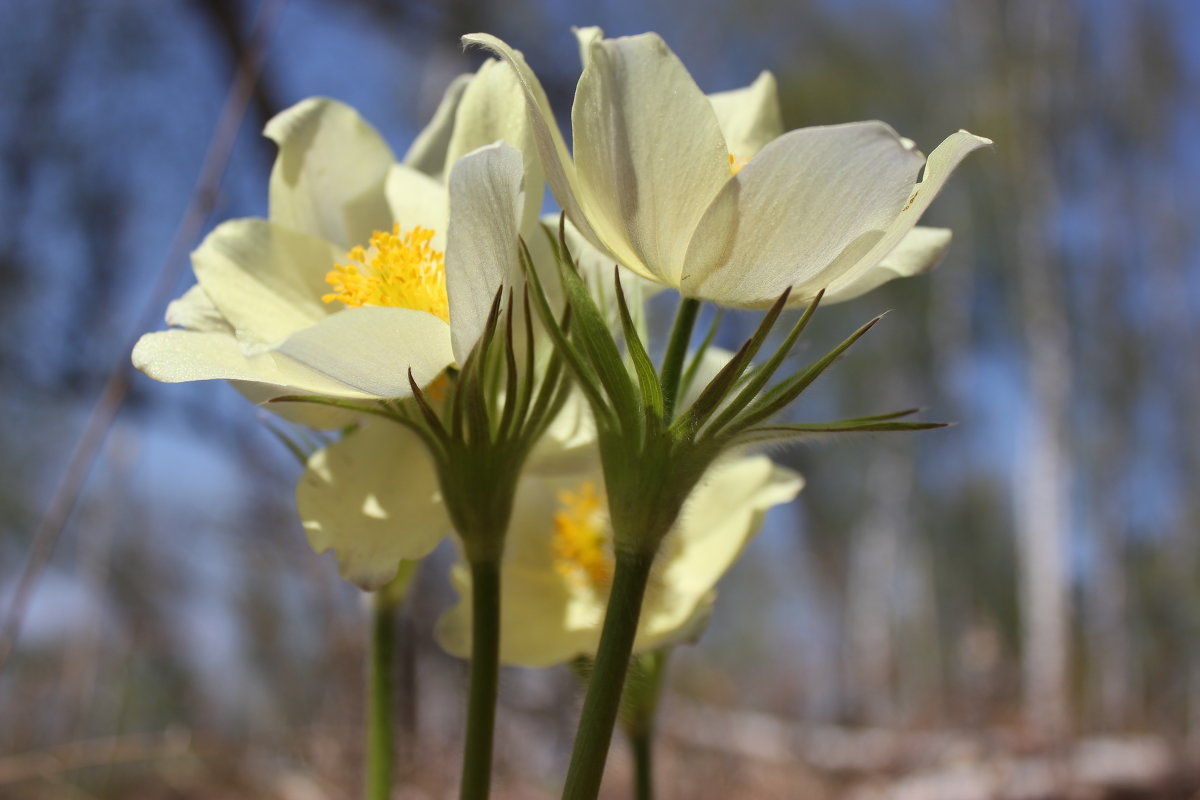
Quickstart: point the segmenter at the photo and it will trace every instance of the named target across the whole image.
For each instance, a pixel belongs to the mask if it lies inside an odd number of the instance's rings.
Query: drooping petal
[[[449,213],[449,198],[443,182],[404,164],[395,164],[389,171],[385,188],[391,222],[399,223],[403,231],[409,231],[418,226],[434,231],[430,244],[434,249],[444,251],[446,246],[447,224]],[[390,231],[392,226],[389,222],[386,230]]]
[[[949,229],[917,226],[908,232],[896,247],[880,262],[853,280],[842,280],[833,282],[822,299],[824,304],[846,301],[866,293],[896,278],[909,277],[934,268],[941,260],[951,240],[952,233]]]
[[[576,94],[572,115],[575,163],[579,181],[577,193],[593,229],[605,247],[627,267],[672,286],[678,283],[689,242],[705,210],[730,177],[728,151],[712,106],[679,60],[656,33],[593,42]]]
[[[326,241],[265,220],[245,218],[226,221],[213,230],[192,255],[193,267],[200,285],[224,318],[232,325],[243,345],[251,349],[266,349],[294,332],[324,318],[330,311],[320,299],[330,288],[323,278],[344,255]]]
[[[750,161],[724,188],[705,216],[690,247],[682,287],[683,294],[739,307],[768,306],[787,286],[797,286],[794,295],[800,301],[857,264],[878,240],[906,203],[923,158],[883,122],[864,122],[793,130],[775,140]],[[723,221],[732,215],[738,220],[731,236]]]
[[[446,155],[454,127],[457,110],[463,94],[472,77],[470,74],[463,74],[455,77],[447,87],[442,99],[428,124],[414,139],[402,161],[406,165],[434,178],[441,178],[446,165]]]
[[[379,588],[395,575],[401,561],[424,558],[452,528],[443,505],[434,465],[423,443],[411,431],[385,420],[372,420],[356,431],[311,456],[296,491],[297,508],[313,550],[319,553],[332,550],[337,558],[340,575],[368,591]]]
[[[753,157],[769,143],[784,133],[776,79],[770,71],[763,71],[753,83],[743,88],[707,95],[716,114],[730,154],[734,159],[735,165]]]
[[[543,88],[521,54],[496,37],[483,33],[474,33],[461,37],[465,46],[476,45],[483,47],[496,55],[513,69],[521,84],[530,128],[547,180],[559,204],[586,237],[598,246],[603,247],[585,216],[577,198],[577,178],[574,166]]]
[[[914,186],[901,210],[891,221],[877,242],[859,258],[857,263],[839,273],[830,271],[819,278],[823,286],[837,287],[839,281],[849,284],[868,271],[895,250],[913,228],[933,200],[941,190],[950,175],[966,156],[975,151],[993,144],[991,140],[960,130],[945,139],[930,155],[924,169],[921,182]],[[909,257],[902,253],[898,257]]]
[[[233,328],[217,308],[201,286],[197,284],[188,289],[181,297],[169,303],[166,310],[165,319],[168,325],[195,331],[203,331],[233,333]]]
[[[454,354],[461,365],[482,333],[496,292],[502,285],[511,287],[519,281],[518,238],[523,206],[521,152],[503,142],[477,149],[457,161],[449,177],[451,213],[446,254],[446,276]]]
[[[418,385],[425,386],[454,361],[450,343],[449,326],[439,318],[426,312],[403,308],[365,306],[339,311],[310,326],[291,335],[276,348],[277,352],[306,367],[371,397],[386,398],[408,397],[411,393],[408,374],[410,369]]]
[[[299,393],[359,399],[369,398],[368,394],[303,365],[269,352],[246,356],[233,336],[227,333],[190,331],[177,329],[142,335],[131,354],[134,366],[155,380],[171,383],[205,380],[223,380],[251,382],[279,388],[274,396]]]
[[[804,485],[803,477],[791,470],[777,465],[764,455],[736,458],[716,464],[693,492],[659,558],[659,568],[649,589],[637,649],[650,649],[675,636],[693,619],[716,585],[761,527],[766,511],[773,506],[792,501]]]
[[[395,159],[390,148],[374,129],[353,109],[339,102],[325,98],[309,98],[276,115],[268,123],[263,133],[278,144],[279,150],[270,178],[270,219],[300,232],[327,239],[343,250],[367,240],[372,230],[389,226],[383,195],[383,184],[389,168]]]

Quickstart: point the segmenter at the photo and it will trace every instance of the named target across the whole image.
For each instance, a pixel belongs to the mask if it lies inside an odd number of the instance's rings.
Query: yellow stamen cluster
[[[738,158],[732,153],[728,155],[731,175],[736,175],[749,161],[750,157]]]
[[[576,492],[565,491],[559,492],[559,501],[563,509],[555,514],[553,546],[556,571],[568,578],[582,578],[594,588],[607,587],[611,580],[614,564],[602,500],[591,481],[583,483]]]
[[[397,222],[390,233],[376,230],[372,235],[368,249],[358,245],[349,251],[346,257],[350,264],[337,264],[326,276],[326,281],[334,290],[321,298],[325,303],[339,301],[352,308],[366,305],[405,308],[426,311],[448,322],[449,315],[444,268],[444,254],[430,245],[435,232],[418,226],[404,233]]]

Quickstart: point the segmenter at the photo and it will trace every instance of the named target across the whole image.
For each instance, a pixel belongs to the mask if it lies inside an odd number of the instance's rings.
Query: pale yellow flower
[[[404,163],[397,163],[388,145],[352,108],[325,98],[308,99],[272,118],[265,132],[280,148],[270,179],[269,219],[236,219],[219,225],[192,255],[198,284],[169,306],[166,319],[173,329],[143,336],[132,354],[135,365],[153,378],[169,382],[226,378],[257,402],[288,393],[355,399],[397,398],[410,394],[408,370],[422,386],[463,358],[480,333],[497,286],[519,278],[517,234],[536,230],[543,178],[524,117],[519,111],[521,90],[511,71],[496,63],[454,83],[433,122],[416,141]],[[290,404],[271,408],[313,425],[341,425],[347,419],[326,409]]]
[[[490,34],[469,34],[463,41],[485,46],[510,64],[520,77],[529,118],[550,186],[569,218],[589,241],[633,272],[678,290],[685,296],[741,307],[766,307],[791,286],[793,302],[802,302],[824,288],[826,302],[852,298],[894,277],[914,274],[937,263],[949,242],[950,231],[916,227],[916,223],[961,159],[990,141],[963,131],[950,135],[926,160],[910,141],[879,121],[799,129],[780,135],[773,79],[767,73],[746,89],[707,98],[657,33],[605,40],[597,28],[578,31],[584,64],[572,111],[573,158],[569,153],[540,84],[520,54]]]

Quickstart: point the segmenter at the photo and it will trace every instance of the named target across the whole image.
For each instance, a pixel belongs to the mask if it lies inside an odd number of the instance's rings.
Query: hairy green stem
[[[598,795],[614,727],[617,719],[625,678],[628,668],[653,559],[651,555],[618,552],[610,597],[598,650],[583,708],[563,795],[564,800],[594,800]]]
[[[499,665],[500,577],[499,560],[485,559],[471,562],[472,590],[472,639],[466,732],[460,800],[485,800],[489,796],[498,685]]]
[[[621,722],[632,749],[634,760],[634,797],[638,800],[653,800],[654,792],[653,763],[653,746],[661,695],[669,649],[660,649],[634,657],[631,663],[625,686]]]
[[[664,398],[664,419],[668,421],[672,419],[680,387],[684,362],[700,307],[700,301],[692,298],[683,298],[679,305],[661,367],[661,381]]]
[[[387,800],[390,796],[393,776],[394,732],[393,726],[396,625],[400,602],[385,586],[371,595],[370,647],[368,675],[367,720],[367,741],[365,791],[366,800]]]

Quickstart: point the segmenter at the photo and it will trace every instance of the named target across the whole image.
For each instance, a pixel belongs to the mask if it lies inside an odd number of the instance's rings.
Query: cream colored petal
[[[263,134],[277,143],[279,150],[270,178],[270,220],[301,232],[326,239],[343,249],[365,241],[372,230],[388,225],[382,187],[389,168],[395,159],[390,148],[374,129],[353,109],[339,102],[325,98],[309,98],[276,115],[267,124]]]
[[[585,281],[591,289],[591,294],[612,325],[619,326],[619,311],[616,301],[614,270],[618,263],[614,257],[600,250],[579,233],[578,229],[568,220],[565,225],[564,236],[569,251]],[[646,301],[666,288],[663,284],[650,275],[640,273],[633,268],[621,270],[620,277],[626,300],[635,316],[639,313]],[[545,215],[542,222],[557,240],[559,215]],[[556,276],[551,286],[558,287]]]
[[[548,477],[560,477],[574,475],[584,477],[600,475],[600,464],[594,419],[585,396],[579,390],[573,390],[568,396],[563,408],[550,424],[531,452],[524,468],[527,474]]]
[[[461,365],[483,332],[496,293],[502,286],[513,287],[521,280],[518,237],[523,205],[521,152],[505,143],[497,143],[479,149],[459,159],[451,172],[449,182],[451,216],[446,255],[446,278],[454,353]]]
[[[710,202],[730,179],[728,151],[712,106],[677,57],[655,33],[591,43],[591,57],[580,79],[572,112],[573,137],[580,201],[596,234],[609,251],[627,266],[673,286],[678,285],[689,241]]]
[[[573,27],[572,30],[578,41],[580,59],[582,68],[586,68],[590,60],[591,46],[593,42],[601,41],[604,37],[603,30],[597,26],[588,26],[584,27]]]
[[[344,255],[327,242],[262,219],[234,219],[218,225],[192,254],[193,267],[200,285],[224,318],[232,325],[243,345],[251,352],[268,348],[289,335],[324,318],[331,310],[320,298],[331,289],[323,278]]]
[[[290,422],[316,429],[329,430],[341,429],[353,424],[363,415],[344,409],[312,403],[302,402],[274,403],[270,402],[274,398],[296,393],[295,388],[267,383],[260,383],[232,380],[229,384],[248,400],[261,408],[274,414]]]
[[[521,83],[530,129],[549,185],[560,205],[588,239],[599,246],[603,246],[593,230],[579,203],[576,171],[542,86],[519,52],[514,50],[501,40],[489,34],[475,33],[461,37],[465,46],[477,45],[485,48],[507,63],[514,71]]]
[[[835,281],[829,288],[823,298],[823,304],[846,301],[864,294],[893,279],[912,276],[932,269],[940,262],[950,242],[952,234],[949,229],[918,226],[908,232],[896,247],[879,263],[853,280]]]
[[[691,245],[682,290],[685,295],[743,308],[769,306],[787,286],[794,286],[799,301],[853,267],[875,245],[907,201],[923,159],[888,126],[878,121],[793,130],[768,145],[737,174],[714,202]],[[731,237],[720,222],[732,214],[738,221]]]
[[[456,113],[464,92],[472,77],[470,74],[462,74],[454,78],[448,86],[431,120],[413,141],[403,159],[404,164],[432,177],[440,179],[446,165],[446,155],[455,123]]]
[[[533,667],[546,667],[566,662],[578,655],[594,652],[601,620],[604,606],[598,605],[590,609],[594,617],[583,625],[575,601],[560,577],[556,573],[507,567],[502,572],[502,588],[500,638],[500,659],[505,664]],[[452,572],[452,581],[459,596],[458,602],[439,619],[435,629],[435,635],[442,648],[456,657],[470,658],[471,597],[469,575],[464,565],[458,564]]]
[[[311,545],[317,553],[333,550],[342,576],[367,591],[377,589],[394,577],[401,561],[424,558],[451,530],[451,525],[443,505],[434,465],[422,441],[401,425],[385,420],[372,420],[340,441],[313,454],[296,488],[297,508]]]
[[[689,499],[671,536],[665,543],[646,602],[639,648],[651,648],[657,642],[675,635],[693,618],[712,590],[761,527],[766,511],[773,506],[792,501],[804,485],[802,477],[793,471],[775,464],[765,456],[736,457],[715,464]]]
[[[282,389],[277,394],[312,394],[359,399],[367,399],[369,395],[307,367],[269,352],[250,356],[244,355],[236,340],[227,333],[189,331],[177,329],[147,334],[140,338],[132,353],[133,365],[155,380],[171,383],[205,380],[224,380],[252,382]]]
[[[450,345],[449,325],[427,312],[401,308],[363,306],[336,312],[316,324],[295,333],[278,346],[277,352],[306,367],[369,396],[379,398],[396,398],[410,395],[409,369],[419,385],[425,386],[454,361]]]
[[[992,144],[991,140],[961,130],[948,137],[931,153],[925,166],[921,182],[912,188],[904,205],[872,247],[858,258],[856,263],[845,269],[829,269],[817,279],[821,285],[836,289],[843,285],[850,285],[895,251],[912,229],[944,185],[952,172],[965,157],[974,151]],[[901,253],[896,258],[907,258],[907,254]]]
[[[466,154],[500,140],[522,152],[525,183],[530,189],[526,196],[521,218],[523,227],[536,222],[541,209],[544,190],[544,174],[525,107],[524,91],[515,71],[506,64],[492,60],[483,63],[468,87],[458,110],[454,132],[447,154],[445,171],[448,175],[455,162]]]
[[[442,182],[412,168],[398,163],[391,168],[386,181],[385,192],[389,208],[391,221],[386,228],[391,231],[391,222],[398,222],[403,231],[409,231],[418,226],[435,231],[430,244],[435,249],[444,251],[446,246],[447,227],[449,215],[449,199],[445,186]]]
[[[166,310],[165,319],[168,325],[196,331],[222,332],[232,334],[234,329],[217,308],[202,287],[197,284],[188,289],[181,297],[169,303]]]
[[[776,79],[772,73],[764,70],[753,83],[740,89],[710,94],[709,98],[717,117],[729,151],[737,164],[755,156],[763,147],[784,133]]]

